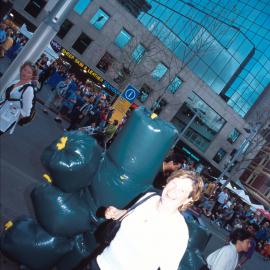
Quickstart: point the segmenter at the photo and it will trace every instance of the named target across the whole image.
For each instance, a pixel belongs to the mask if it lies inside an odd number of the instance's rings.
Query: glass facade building
[[[270,82],[270,5],[268,0],[233,0],[229,1],[217,0],[147,0],[151,7],[149,11],[140,13],[137,19],[182,61],[183,67],[187,65],[202,80],[242,117],[244,117]]]

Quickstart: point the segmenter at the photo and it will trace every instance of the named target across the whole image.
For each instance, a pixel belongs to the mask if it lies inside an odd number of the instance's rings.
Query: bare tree
[[[256,113],[254,119],[249,123],[251,128],[257,128],[256,134],[252,140],[248,141],[245,148],[239,157],[234,164],[231,164],[231,170],[230,177],[231,179],[235,178],[239,178],[246,169],[251,170],[261,170],[264,168],[263,165],[265,162],[270,161],[270,112],[269,108],[265,108]],[[230,162],[228,160],[227,167]]]
[[[224,36],[229,30],[234,30],[231,25],[227,23],[223,23],[218,19],[208,14],[204,14],[203,20],[198,22],[172,9],[172,15],[176,13],[184,18],[183,28],[185,29],[185,37],[176,34],[168,27],[164,21],[152,14],[146,13],[152,17],[149,29],[152,34],[146,33],[134,37],[133,42],[123,50],[121,56],[112,64],[111,69],[113,79],[117,82],[120,88],[127,84],[127,81],[131,80],[142,79],[151,74],[152,70],[148,69],[147,61],[158,64],[158,59],[164,57],[166,60],[166,65],[168,69],[166,76],[169,83],[177,76],[181,79],[182,73],[190,64],[194,63],[200,58],[216,53],[221,45],[216,39]],[[155,88],[154,95],[150,95],[150,102],[152,110],[159,106],[162,101],[168,93],[168,86],[161,83],[158,88]],[[131,46],[140,43],[146,45],[146,51],[143,57],[144,66],[144,70],[138,68],[139,63],[133,60],[131,56]],[[178,47],[180,52],[179,59],[175,57],[175,54],[169,52],[168,48],[174,52]],[[162,43],[168,45],[163,47]],[[215,38],[211,33],[215,33]],[[167,21],[171,20],[168,17]]]

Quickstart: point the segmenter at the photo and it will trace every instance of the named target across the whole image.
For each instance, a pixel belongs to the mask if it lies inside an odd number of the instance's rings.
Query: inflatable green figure
[[[84,258],[90,255],[96,249],[95,229],[104,220],[97,217],[97,213],[100,208],[112,205],[119,207],[124,207],[138,195],[152,188],[153,181],[161,166],[164,159],[178,137],[178,132],[172,124],[157,117],[153,118],[150,111],[142,107],[133,112],[125,125],[112,143],[108,150],[104,151],[92,137],[82,132],[69,132],[46,148],[43,153],[41,159],[44,166],[48,172],[49,183],[44,183],[34,189],[31,195],[38,224],[31,219],[19,219],[1,236],[1,250],[12,259],[32,269],[50,269],[54,266],[60,270],[66,270],[73,269]],[[179,269],[198,269],[202,264],[201,252],[208,240],[208,233],[202,228],[193,222],[189,223],[191,237],[188,249]]]

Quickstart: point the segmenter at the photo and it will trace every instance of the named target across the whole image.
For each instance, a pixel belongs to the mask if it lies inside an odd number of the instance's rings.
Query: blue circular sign
[[[128,88],[125,92],[125,98],[129,101],[133,101],[136,97],[137,95],[135,90],[131,88]]]

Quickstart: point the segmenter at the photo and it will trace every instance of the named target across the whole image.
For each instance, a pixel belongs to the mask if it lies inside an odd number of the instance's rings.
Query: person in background
[[[162,189],[165,185],[166,184],[166,180],[169,176],[171,174],[175,171],[180,169],[181,168],[181,164],[176,155],[175,154],[171,154],[163,161],[162,166],[159,171],[153,182],[153,186],[158,189]]]
[[[255,251],[256,247],[256,239],[255,241],[254,236],[257,230],[258,230],[258,226],[254,224],[249,224],[246,229],[250,234],[252,238],[251,238],[249,250],[245,252],[246,251],[240,252],[239,257],[239,262],[237,266],[237,268],[241,268],[252,256]]]
[[[8,29],[6,35],[6,40],[1,44],[0,45],[0,58],[4,57],[6,53],[12,46],[14,41],[13,38],[13,33],[12,29]]]
[[[32,84],[32,80],[36,77],[37,71],[35,65],[28,61],[21,66],[20,71],[20,79],[10,84],[10,86],[5,90],[3,98],[0,99],[2,101],[0,104],[0,135],[8,131],[12,134],[14,130],[17,123],[21,118],[30,116],[31,110],[33,105],[34,93],[34,89]]]
[[[4,43],[6,39],[6,30],[7,26],[5,24],[1,23],[0,24],[0,45]]]
[[[267,240],[268,237],[270,232],[269,222],[268,221],[264,222],[264,223],[255,235],[255,237],[257,241],[262,241],[260,240],[264,241]]]
[[[61,106],[62,101],[66,94],[71,80],[69,79],[71,78],[68,78],[64,81],[60,81],[52,91],[49,96],[47,100],[44,104],[44,107],[43,112],[46,114],[48,114],[48,109],[52,107],[53,104],[58,110]]]
[[[47,67],[43,69],[39,76],[40,89],[42,89],[43,85],[48,79],[57,69],[57,64],[58,66],[57,62],[53,62],[50,66],[44,65]]]
[[[242,252],[246,252],[250,249],[251,234],[247,231],[243,229],[237,229],[231,233],[230,238],[230,243],[219,249],[210,254],[207,258],[207,268],[205,267],[201,268],[201,270],[207,269],[214,270],[234,270],[237,268],[239,257],[239,253]]]
[[[72,111],[73,108],[77,101],[78,96],[80,95],[80,91],[79,90],[74,92],[75,91],[69,91],[67,90],[66,94],[65,94],[61,109],[60,110],[56,117],[54,119],[56,122],[61,123],[64,116],[67,116],[70,111]]]
[[[220,192],[217,196],[217,201],[214,207],[213,212],[217,212],[219,207],[223,208],[223,207],[226,203],[229,198],[228,191],[226,188],[224,190]]]
[[[84,99],[85,103],[80,104],[76,104],[74,108],[70,118],[71,119],[69,127],[68,126],[67,131],[74,130],[78,127],[76,126],[79,125],[84,117],[91,113],[91,112],[94,108],[94,98],[92,97],[85,96]]]
[[[203,187],[203,183],[202,178],[195,173],[190,171],[180,170],[174,173],[167,179],[167,183],[163,190],[161,195],[156,194],[137,207],[123,218],[119,229],[109,246],[104,249],[102,253],[90,261],[90,270],[124,270],[153,269],[176,270],[186,250],[189,237],[188,227],[184,218],[181,213],[191,206],[192,204],[200,198]],[[117,219],[126,214],[128,210],[120,210],[113,206],[106,208],[105,215],[106,219]],[[146,193],[141,199],[147,196],[152,193]],[[128,249],[127,245],[128,240]]]
[[[110,124],[105,128],[104,133],[104,145],[108,145],[107,144],[113,137],[117,129],[118,125],[118,120],[114,120],[112,124]]]
[[[217,187],[217,183],[215,182],[210,182],[206,188],[204,193],[206,196],[210,198],[211,196],[215,194]]]

